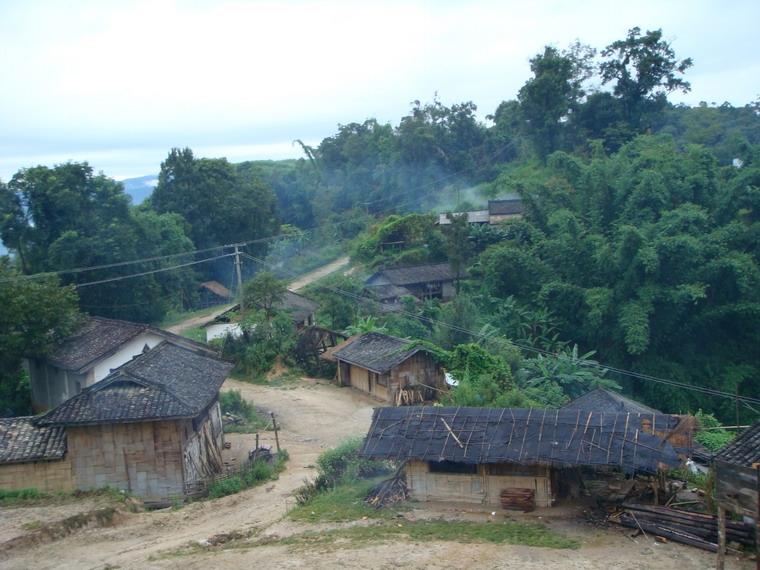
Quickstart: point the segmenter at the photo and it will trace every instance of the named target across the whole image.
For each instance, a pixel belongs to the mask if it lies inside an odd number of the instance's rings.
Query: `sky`
[[[56,1],[0,0],[0,179],[7,181],[19,168],[87,160],[96,170],[118,179],[157,173],[170,148],[190,146],[197,156],[226,157],[231,161],[301,157],[295,138],[313,145],[335,133],[338,125],[373,118],[396,125],[415,99],[429,102],[436,93],[444,104],[473,100],[483,120],[503,100],[514,98],[530,74],[528,60],[546,45],[563,48],[577,39],[600,49],[625,35],[629,28],[661,29],[679,58],[692,57],[695,63],[685,78],[692,83],[692,93],[672,95],[671,101],[695,104],[701,101],[744,105],[760,97],[760,51],[757,40],[760,4],[757,0],[701,1],[455,1],[245,1]]]

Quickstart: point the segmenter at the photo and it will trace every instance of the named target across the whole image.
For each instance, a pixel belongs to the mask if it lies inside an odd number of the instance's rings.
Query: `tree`
[[[590,61],[595,53],[593,49],[580,44],[576,44],[569,49],[561,52],[555,48],[546,45],[543,53],[537,55],[529,61],[533,75],[520,90],[518,97],[525,122],[525,128],[533,142],[537,153],[542,160],[564,144],[563,138],[572,113],[576,110],[585,94],[582,84],[591,74]]]
[[[270,271],[263,271],[258,273],[255,277],[245,284],[243,294],[243,301],[246,307],[254,307],[262,310],[267,319],[271,319],[275,313],[277,305],[282,302],[287,292],[286,282],[279,279]]]
[[[690,89],[690,83],[677,76],[693,65],[691,57],[678,61],[670,44],[662,39],[662,30],[647,31],[644,35],[638,26],[629,30],[625,39],[616,41],[605,48],[600,54],[607,59],[601,62],[599,69],[603,83],[614,82],[613,94],[621,100],[627,121],[635,129],[647,127],[642,122],[646,114],[662,111],[667,94],[678,89],[687,93]]]
[[[0,329],[0,413],[11,412],[15,415],[31,413],[31,399],[26,376],[21,366],[23,358],[30,355],[43,356],[55,343],[74,331],[80,322],[77,304],[77,294],[73,287],[60,287],[55,278],[27,279],[12,267],[8,257],[0,257],[0,322],[4,323]]]
[[[189,233],[196,247],[203,248],[270,236],[278,229],[278,223],[275,213],[275,198],[272,190],[251,172],[242,177],[226,159],[195,158],[191,150],[173,148],[162,164],[158,183],[151,197],[150,206],[159,213],[173,212],[181,215],[189,225]]]

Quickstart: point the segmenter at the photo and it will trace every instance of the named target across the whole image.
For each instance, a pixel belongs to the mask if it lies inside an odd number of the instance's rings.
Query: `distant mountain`
[[[147,175],[145,176],[125,179],[121,181],[124,186],[126,193],[132,197],[133,204],[139,204],[147,198],[152,192],[158,181],[158,175]]]

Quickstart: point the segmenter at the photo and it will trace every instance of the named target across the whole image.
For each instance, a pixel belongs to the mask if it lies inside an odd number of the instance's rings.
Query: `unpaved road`
[[[313,282],[334,272],[348,265],[350,260],[348,256],[344,256],[330,263],[316,269],[292,281],[287,287],[292,291],[297,291],[305,287]],[[169,327],[166,330],[175,334],[180,334],[184,331],[193,328],[201,326],[213,320],[220,314],[232,307],[234,304],[228,304],[223,306],[211,313],[204,315],[190,318]]]
[[[290,460],[278,480],[232,496],[191,504],[181,509],[129,515],[118,526],[83,531],[58,541],[20,552],[14,552],[12,558],[0,561],[1,568],[75,569],[104,567],[108,564],[122,568],[141,568],[171,565],[184,566],[183,559],[163,559],[163,554],[195,541],[200,541],[224,532],[243,532],[255,528],[262,528],[279,520],[294,503],[291,494],[307,477],[313,476],[315,459],[326,448],[332,447],[349,437],[365,435],[370,424],[373,402],[357,392],[324,382],[305,380],[292,387],[272,388],[228,380],[224,387],[238,389],[258,407],[274,411],[283,428],[280,434],[281,445],[290,453]],[[225,437],[232,442],[232,454],[253,448],[253,434],[231,434]],[[50,520],[56,516],[51,512],[44,518],[35,512],[33,520]],[[262,442],[274,446],[273,435],[268,431]],[[0,517],[6,516],[4,512],[21,509],[0,509]],[[19,525],[24,523],[16,512]],[[13,529],[7,529],[9,536],[13,534]]]
[[[180,550],[221,533],[255,531],[264,536],[283,536],[321,527],[281,519],[294,502],[292,492],[314,473],[313,466],[320,452],[352,436],[366,434],[374,402],[357,392],[324,382],[306,379],[280,388],[227,381],[224,389],[237,389],[258,407],[275,412],[282,427],[281,442],[292,458],[278,480],[230,497],[194,503],[177,510],[123,515],[116,526],[80,531],[56,542],[12,551],[12,558],[0,559],[0,568],[46,569],[165,568],[188,570],[272,568],[513,568],[523,570],[639,569],[652,567],[660,570],[713,569],[715,555],[674,543],[662,544],[638,536],[635,542],[627,537],[631,530],[601,529],[577,521],[577,517],[543,513],[543,520],[560,533],[578,539],[582,545],[579,550],[559,550],[512,545],[476,544],[436,541],[414,542],[404,539],[356,544],[337,543],[309,548],[279,545],[231,548],[178,555]],[[71,514],[71,505],[49,509],[0,509],[0,537],[21,533],[24,520],[57,520]],[[489,520],[489,514],[454,506],[423,506],[406,515],[415,518],[464,518],[468,520]],[[243,456],[252,446],[253,435],[227,435],[233,446],[229,454]],[[728,558],[727,569],[751,569],[755,563]],[[539,520],[541,512],[508,515],[515,520]],[[263,442],[273,445],[273,436],[268,431]]]
[[[288,288],[293,291],[297,291],[313,282],[334,272],[348,265],[350,260],[348,256],[344,256],[334,261],[308,273],[296,279],[290,283]]]

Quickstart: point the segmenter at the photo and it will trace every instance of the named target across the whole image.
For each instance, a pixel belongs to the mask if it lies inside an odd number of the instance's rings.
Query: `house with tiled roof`
[[[616,392],[603,388],[596,388],[579,397],[572,400],[561,408],[565,409],[582,410],[589,411],[611,413],[657,414],[663,414],[660,411],[649,407],[641,403],[626,397]]]
[[[365,290],[383,303],[397,303],[402,296],[411,295],[419,299],[435,299],[450,300],[455,296],[455,283],[459,278],[449,263],[433,263],[380,269],[365,280]]]
[[[524,212],[524,205],[521,199],[517,196],[513,196],[488,201],[488,206],[486,210],[480,210],[464,212],[447,212],[439,214],[438,224],[442,226],[450,225],[452,222],[452,218],[456,216],[466,215],[467,222],[472,225],[495,225],[506,221],[522,219]]]
[[[337,363],[337,378],[340,385],[352,387],[368,394],[384,402],[396,405],[406,405],[435,400],[447,389],[442,368],[428,350],[407,340],[375,332],[370,332],[357,337],[352,337],[331,351],[328,357]]]
[[[17,488],[18,484],[50,490],[88,490],[109,487],[124,490],[152,503],[165,504],[184,495],[199,482],[222,472],[223,432],[218,398],[219,390],[233,365],[195,348],[163,341],[156,346],[119,367],[105,377],[41,416],[34,418],[17,418],[0,422],[0,488]],[[42,477],[31,485],[19,473]],[[16,482],[9,480],[10,472],[19,477]],[[56,479],[67,472],[68,480]]]
[[[214,351],[207,346],[146,324],[96,317],[88,317],[79,329],[65,339],[46,356],[31,356],[27,358],[26,365],[30,378],[33,408],[39,412],[51,409],[107,376],[113,370],[154,347],[163,341],[167,341],[212,355]]]

